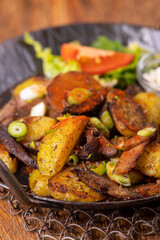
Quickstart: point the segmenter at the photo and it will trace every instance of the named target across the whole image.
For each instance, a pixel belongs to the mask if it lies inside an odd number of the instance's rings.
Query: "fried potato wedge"
[[[99,90],[103,88],[101,86],[92,76],[85,73],[79,72],[69,72],[67,73],[58,75],[58,76],[54,78],[50,84],[47,89],[47,94],[48,100],[52,107],[56,112],[61,113],[66,106],[68,105],[67,100],[67,93],[73,89],[78,87],[87,89],[91,91],[94,90]]]
[[[51,192],[48,186],[48,181],[50,177],[48,176],[42,175],[38,169],[34,169],[30,175],[29,178],[29,183],[30,191],[35,194],[39,196],[44,196],[44,197],[48,196],[47,197],[51,196]]]
[[[54,130],[50,133],[44,136],[41,143],[40,142],[38,157],[38,164],[41,174],[52,176],[61,170],[65,164],[65,163],[72,151],[76,143],[83,131],[89,120],[87,117],[83,116],[76,116],[72,117],[69,117],[61,121],[55,125]]]
[[[114,170],[114,174],[121,175],[127,173],[136,166],[136,162],[137,160],[142,154],[146,145],[148,144],[148,141],[146,141],[132,148],[127,151],[123,152],[121,156],[118,161]]]
[[[49,117],[43,116],[41,117],[38,116],[34,117],[26,117],[22,118],[24,123],[26,124],[27,128],[27,133],[24,137],[22,141],[25,142],[27,142],[36,141],[40,139],[44,136],[46,132],[52,129],[55,125],[57,121],[54,119]]]
[[[154,122],[157,128],[160,124],[160,99],[155,93],[151,92],[143,92],[138,94],[133,98],[136,103],[140,104],[145,115],[147,123],[151,123]]]
[[[75,177],[73,173],[70,172],[70,171],[72,167],[69,167],[63,171],[59,173],[58,173],[49,179],[49,189],[50,187],[52,197],[59,200],[73,201],[86,202],[94,202],[99,201],[105,198],[105,196],[101,195],[102,194],[96,192],[90,188],[85,184],[77,180],[79,179]]]
[[[107,103],[108,101],[110,111],[114,122],[117,129],[122,135],[127,136],[134,136],[138,130],[144,128],[146,124],[145,117],[141,108],[138,104],[134,102],[130,96],[125,92],[121,90],[117,89],[114,89],[108,93],[107,98]]]
[[[160,143],[153,142],[146,146],[144,151],[143,153],[137,161],[136,165],[136,169],[143,173],[144,174],[150,177],[160,178]]]
[[[11,173],[15,174],[13,173],[16,173],[17,169],[18,161],[15,157],[10,156],[9,152],[7,150],[4,145],[0,142],[0,158],[6,165],[11,172]]]

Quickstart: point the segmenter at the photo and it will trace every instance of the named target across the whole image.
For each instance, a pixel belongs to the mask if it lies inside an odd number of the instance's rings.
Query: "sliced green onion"
[[[88,159],[90,159],[91,158],[93,154],[92,153],[88,155]]]
[[[137,133],[137,135],[142,136],[147,136],[145,137],[152,135],[156,130],[156,128],[152,127],[148,127],[146,128],[145,128],[141,130],[140,129]]]
[[[109,136],[109,131],[107,127],[97,118],[96,117],[92,117],[91,119],[90,117],[90,121],[94,126],[95,127],[100,130],[106,133],[106,136]]]
[[[72,155],[66,160],[66,164],[70,166],[73,166],[77,165],[77,164],[79,161],[78,157],[74,154]]]
[[[116,182],[120,184],[120,185],[127,186],[131,186],[131,179],[129,175],[130,174],[118,175],[114,174],[113,172],[117,163],[117,159],[115,159],[112,161],[107,162],[106,167],[106,172],[108,176],[111,180]]]
[[[101,175],[105,174],[106,170],[106,165],[105,161],[97,167],[95,168],[90,169],[99,175]]]
[[[44,135],[44,136],[50,133],[55,131],[57,129],[52,129],[47,131],[46,131]]]
[[[101,120],[105,126],[109,129],[113,128],[114,124],[109,112],[107,110],[103,112],[101,116]]]
[[[78,104],[84,101],[89,97],[92,95],[90,91],[84,88],[73,88],[75,89],[71,90],[68,96],[68,99],[67,99],[70,104]]]
[[[35,142],[33,140],[30,144],[30,147],[34,149],[35,149],[36,145],[35,147]]]
[[[25,136],[27,132],[27,127],[24,123],[16,121],[14,121],[10,123],[8,128],[8,132],[12,137],[16,138],[20,138]]]
[[[57,120],[60,121],[67,118],[67,117],[71,117],[72,115],[69,113],[64,114],[63,116],[59,117],[57,117]]]

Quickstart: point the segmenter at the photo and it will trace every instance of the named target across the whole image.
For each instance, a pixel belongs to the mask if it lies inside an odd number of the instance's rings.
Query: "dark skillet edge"
[[[56,199],[38,196],[26,193],[22,186],[17,179],[9,170],[0,158],[0,176],[2,180],[2,181],[6,183],[6,186],[4,183],[0,182],[0,186],[4,188],[9,189],[16,198],[18,201],[22,203],[22,205],[35,206],[50,208],[57,208],[61,209],[65,207],[68,208],[83,209],[108,210],[121,208],[126,207],[130,207],[141,206],[145,204],[149,204],[156,201],[160,200],[160,195],[145,198],[134,200],[125,200],[109,202],[102,202],[104,201],[98,202],[71,202],[60,200],[56,200]]]
[[[91,202],[87,203],[81,202],[69,202],[47,198],[37,196],[33,196],[29,194],[26,194],[26,193],[18,181],[17,181],[17,185],[15,185],[19,187],[16,190],[14,185],[12,184],[13,186],[8,188],[11,190],[12,194],[14,189],[15,196],[19,201],[25,204],[37,206],[50,207],[59,207],[59,208],[63,207],[72,208],[91,209],[99,210],[128,207],[141,206],[145,204],[149,204],[157,201],[160,200],[160,195],[141,199],[134,200],[107,202]],[[46,33],[55,29],[57,31],[64,29],[73,28],[73,32],[75,28],[87,26],[85,27],[92,27],[96,26],[103,27],[111,26],[116,27],[122,27],[123,25],[129,28],[140,29],[144,27],[145,28],[151,31],[152,30],[159,30],[159,28],[154,28],[152,27],[128,24],[122,22],[120,23],[103,23],[99,22],[95,23],[83,23],[67,24],[63,26],[52,27],[41,29],[37,31],[33,31],[29,33],[33,34],[36,38],[36,34],[40,33],[44,35],[49,33]],[[5,49],[5,46],[13,41],[15,45],[16,44],[23,39],[23,35],[13,38],[1,43],[0,45],[4,47]],[[10,82],[10,87],[14,86],[24,79],[21,78],[20,80],[15,80],[18,82]],[[7,181],[2,180],[5,183],[0,183],[0,186],[8,189],[7,185]],[[17,180],[15,176],[9,172],[8,175],[13,177]],[[1,96],[3,92],[7,92],[4,89],[4,91],[1,92]],[[25,195],[26,202],[24,202],[24,197]],[[36,71],[35,75],[40,72]],[[116,38],[115,35],[113,38],[117,39]],[[6,85],[8,84],[7,82]],[[1,178],[1,173],[0,176]]]
[[[118,209],[126,207],[126,208],[131,207],[140,207],[145,205],[145,206],[150,204],[157,203],[160,199],[160,195],[155,195],[157,196],[150,197],[134,200],[126,200],[107,202],[102,202],[104,201],[98,202],[70,202],[61,200],[57,200],[52,198],[43,197],[30,194],[29,194],[25,192],[25,199],[27,196],[27,201],[25,202],[23,201],[24,197],[20,195],[18,191],[17,193],[19,196],[19,200],[22,204],[30,206],[34,206],[48,208],[57,208],[61,209],[66,208],[71,209],[94,210],[109,210]],[[0,186],[9,190],[9,189],[4,183],[0,182]],[[12,189],[10,187],[11,191],[12,193]]]

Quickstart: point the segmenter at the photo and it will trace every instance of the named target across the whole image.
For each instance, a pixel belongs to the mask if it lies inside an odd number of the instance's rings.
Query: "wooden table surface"
[[[160,13],[159,9],[160,5],[160,0],[88,0],[0,0],[0,42],[19,35],[25,31],[34,30],[51,26],[56,26],[65,24],[85,22],[121,22],[140,25],[145,25],[153,27],[160,27]],[[26,240],[37,239],[36,233],[29,233],[24,230],[22,216],[12,216],[9,212],[9,203],[5,200],[0,200],[0,240]],[[144,239],[158,239],[158,237],[147,237]]]

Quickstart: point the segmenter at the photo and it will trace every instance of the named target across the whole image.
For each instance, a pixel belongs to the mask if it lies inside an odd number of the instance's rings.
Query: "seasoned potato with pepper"
[[[147,122],[150,123],[154,122],[156,126],[160,125],[160,99],[155,93],[151,92],[143,92],[138,94],[134,97],[134,101],[141,105],[142,108],[146,118]]]
[[[49,176],[41,175],[38,169],[34,169],[30,175],[29,178],[29,184],[31,192],[34,193],[39,196],[51,196],[51,192],[48,186],[48,181],[50,177]]]
[[[145,117],[140,106],[132,100],[132,98],[125,92],[121,90],[117,89],[114,89],[108,93],[107,98],[107,103],[108,101],[110,111],[114,122],[117,129],[122,135],[127,136],[134,136],[138,130],[142,129],[145,125],[146,124]]]
[[[4,145],[0,142],[0,158],[6,165],[11,172],[12,173],[14,174],[17,170],[18,161],[15,157],[11,156],[10,155],[8,151],[6,149]]]
[[[52,132],[46,135],[42,140],[39,147],[38,158],[37,160],[40,172],[45,175],[52,176],[61,170],[65,164],[65,163],[72,151],[76,143],[83,131],[88,122],[88,118],[84,116],[75,116],[73,117],[69,117],[59,122],[59,123],[55,125]]]
[[[72,167],[68,167],[68,168],[61,172],[56,174],[52,177],[49,180],[49,187],[51,191],[51,196],[56,199],[61,200],[71,201],[88,202],[92,202],[99,201],[105,198],[106,197],[94,191],[85,184],[79,181],[78,180],[73,173],[69,172]]]
[[[144,174],[151,177],[160,178],[160,143],[153,142],[146,146],[144,151],[140,158],[137,161],[136,166],[137,170],[138,170]]]
[[[38,116],[36,117],[26,117],[22,118],[24,123],[26,124],[27,128],[27,133],[23,138],[23,142],[25,142],[36,141],[40,139],[44,136],[46,132],[52,129],[56,123],[56,120],[52,118],[44,116],[42,117],[38,117]]]

